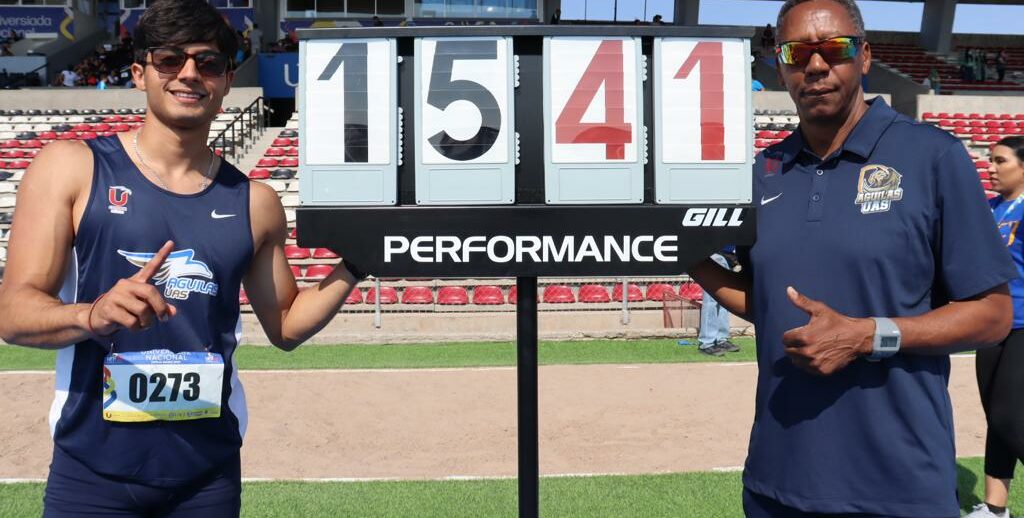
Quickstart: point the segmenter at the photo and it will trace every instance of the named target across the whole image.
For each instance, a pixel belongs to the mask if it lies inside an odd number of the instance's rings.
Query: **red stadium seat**
[[[274,147],[287,147],[291,146],[291,140],[287,138],[279,138],[274,138],[272,145]]]
[[[7,140],[0,145],[0,147],[7,149],[14,148],[20,148],[21,146],[21,141],[15,140]]]
[[[79,132],[75,139],[82,140],[86,140],[95,139],[98,135],[94,132],[89,131]]]
[[[104,118],[103,122],[110,124],[118,123],[122,122],[122,120],[121,116],[117,115],[111,115]]]
[[[282,148],[278,148],[272,147],[265,150],[264,156],[269,157],[281,157],[285,155],[285,150]]]
[[[300,247],[293,245],[286,245],[284,250],[286,258],[299,260],[304,259],[310,259],[310,253],[309,249]]]
[[[25,156],[25,152],[20,149],[8,149],[0,152],[0,158],[7,159],[11,159],[22,158]]]
[[[57,140],[73,140],[77,138],[77,133],[70,131],[66,132],[59,132],[57,135]]]
[[[924,120],[928,120],[937,118],[936,114],[932,112],[925,112],[921,115]]]
[[[700,285],[694,282],[684,283],[680,288],[680,292],[679,295],[684,299],[693,302],[700,302],[703,298],[703,290]]]
[[[565,285],[550,285],[545,287],[543,294],[543,302],[548,303],[573,303],[577,301],[570,287]]]
[[[646,297],[647,301],[660,301],[664,300],[664,295],[666,292],[673,293],[676,291],[672,285],[663,283],[653,283],[647,286]]]
[[[399,299],[397,291],[394,287],[382,286],[380,296],[380,304],[394,304],[398,303]],[[370,288],[367,293],[366,298],[366,303],[371,304],[376,303],[377,299],[376,288]]]
[[[359,304],[363,302],[363,297],[362,292],[357,288],[353,288],[344,303],[347,305],[352,304]]]
[[[72,126],[71,131],[77,132],[81,132],[92,131],[92,126],[84,123],[80,123]]]
[[[406,288],[403,292],[401,300],[402,304],[434,304],[433,292],[431,288],[423,286],[412,286]]]
[[[505,303],[503,292],[498,286],[486,285],[481,286],[476,286],[473,290],[472,302],[476,305],[500,305]]]
[[[125,132],[131,130],[131,126],[127,124],[123,123],[119,123],[111,126],[111,130],[115,132]]]
[[[13,160],[8,163],[6,168],[10,169],[19,170],[27,169],[31,162],[27,160]]]
[[[46,141],[55,140],[57,135],[55,131],[44,131],[36,133],[39,140]]]
[[[334,266],[323,264],[312,265],[307,268],[305,277],[308,279],[317,280],[323,279],[330,275],[334,271]]]
[[[288,147],[290,148],[286,148],[286,156],[291,157],[298,157],[299,155],[298,148],[294,147]]]
[[[240,305],[246,305],[250,304],[250,302],[244,289],[243,288],[240,292],[239,297],[239,301]]]
[[[133,123],[137,123],[145,121],[143,117],[139,115],[127,115],[129,116],[124,116],[122,119],[123,122]]]
[[[299,165],[298,159],[294,157],[285,157],[279,161],[280,167],[289,168],[297,168]]]
[[[326,248],[316,248],[312,255],[313,259],[331,259],[338,258],[338,255]]]
[[[29,139],[29,140],[22,141],[21,149],[39,149],[43,147],[43,143],[37,139]]]
[[[292,228],[287,236],[291,239],[297,239],[297,228]]]
[[[290,269],[293,275],[293,277],[297,279],[302,278],[305,276],[298,265],[292,265],[291,264]]]
[[[628,292],[628,302],[640,302],[644,301],[644,296],[642,291],[638,285],[630,283],[627,288]],[[615,283],[613,290],[612,299],[615,301],[622,301],[622,283]]]
[[[251,170],[249,174],[249,179],[260,180],[265,180],[270,178],[270,170],[263,168],[257,168]]]
[[[437,303],[444,305],[465,305],[469,303],[469,297],[466,288],[459,286],[447,286],[439,288]]]
[[[259,159],[255,167],[262,168],[275,168],[279,165],[279,161],[277,159],[264,157]]]
[[[104,123],[93,124],[92,130],[90,130],[98,133],[103,132],[110,131],[111,125]]]
[[[579,287],[579,301],[586,303],[603,303],[610,302],[611,299],[605,286],[598,284],[586,284]]]
[[[518,292],[517,290],[517,286],[513,285],[510,289],[508,296],[508,302],[511,304],[517,304],[517,296]]]

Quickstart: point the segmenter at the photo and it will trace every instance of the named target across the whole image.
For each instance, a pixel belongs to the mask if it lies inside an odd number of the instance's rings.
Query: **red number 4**
[[[623,40],[606,40],[601,43],[556,122],[555,137],[557,143],[570,144],[584,143],[595,144],[605,144],[606,159],[616,159],[621,160],[625,158],[625,144],[632,142],[632,125],[624,121],[623,60]],[[582,119],[587,109],[593,102],[595,95],[603,83],[605,87],[605,123],[583,123]]]

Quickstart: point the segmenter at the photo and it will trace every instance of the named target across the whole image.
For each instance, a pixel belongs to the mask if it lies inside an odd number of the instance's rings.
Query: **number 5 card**
[[[416,65],[414,90],[415,111],[416,204],[510,204],[514,202],[516,140],[513,121],[514,63],[511,37],[482,37],[478,38],[422,38],[415,41]]]
[[[611,203],[639,203],[643,201],[643,167],[646,146],[644,142],[641,55],[639,40],[634,38],[549,37],[544,40],[544,79],[545,154],[546,162],[545,181],[547,204]]]

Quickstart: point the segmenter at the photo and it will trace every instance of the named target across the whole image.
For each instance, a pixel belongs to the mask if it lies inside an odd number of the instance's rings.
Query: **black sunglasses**
[[[197,70],[203,77],[219,77],[226,73],[230,65],[230,58],[225,54],[214,51],[201,51],[197,53],[188,53],[177,47],[151,47],[146,50],[151,56],[153,67],[159,72],[165,74],[177,74],[185,65],[188,59],[193,59]]]

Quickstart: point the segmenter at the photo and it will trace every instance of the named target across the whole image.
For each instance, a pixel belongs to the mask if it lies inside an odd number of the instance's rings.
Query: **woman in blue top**
[[[1009,283],[1014,306],[1014,328],[1004,341],[995,347],[977,350],[976,371],[979,389],[988,424],[985,458],[985,503],[978,504],[968,518],[1009,517],[1007,506],[1009,489],[1017,459],[1024,459],[1024,408],[1019,405],[1017,397],[1024,393],[1024,279],[1019,277]],[[1024,216],[1024,137],[1012,136],[1001,139],[991,150],[989,173],[993,190],[1000,194],[989,201],[1001,236],[1020,273],[1024,275],[1024,231],[1020,228]]]

